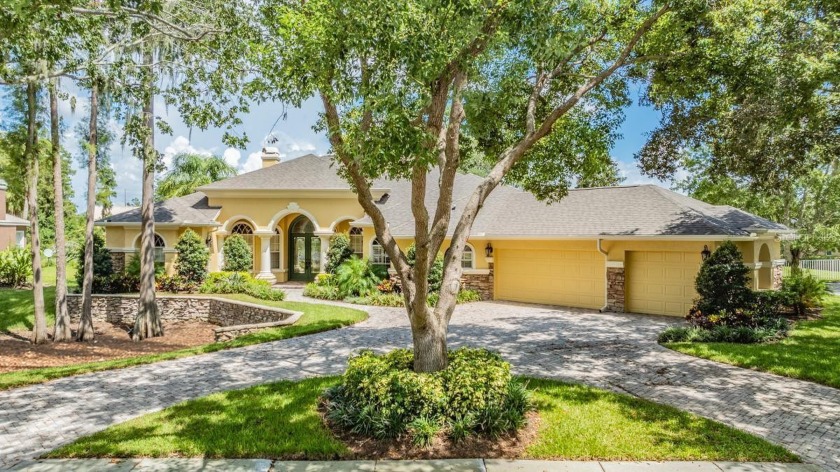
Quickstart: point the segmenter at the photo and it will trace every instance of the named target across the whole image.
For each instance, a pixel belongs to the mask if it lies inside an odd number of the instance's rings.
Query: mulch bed
[[[439,434],[428,448],[421,448],[412,444],[410,437],[404,436],[399,438],[380,440],[350,433],[333,427],[325,417],[323,408],[319,406],[319,412],[326,427],[351,450],[351,456],[347,459],[446,459],[483,457],[484,458],[516,458],[524,456],[524,449],[536,439],[539,428],[540,418],[537,412],[533,411],[526,413],[527,423],[525,427],[513,435],[507,435],[496,438],[474,435],[454,444],[445,434]]]
[[[214,342],[214,330],[217,326],[209,323],[190,321],[191,322],[164,323],[164,336],[145,340],[140,342],[133,342],[128,335],[128,327],[104,323],[95,324],[95,340],[91,343],[72,342],[35,345],[28,342],[30,331],[17,331],[0,333],[0,373],[36,368],[61,366],[133,357],[182,349],[206,344]]]

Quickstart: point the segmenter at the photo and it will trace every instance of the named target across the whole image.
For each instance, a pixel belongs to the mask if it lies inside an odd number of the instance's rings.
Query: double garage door
[[[522,302],[599,309],[605,305],[605,261],[603,255],[596,251],[554,251],[523,249],[501,249],[496,252],[495,275],[496,299]],[[694,281],[700,265],[700,253],[682,252],[630,251],[625,254],[625,306],[627,312],[683,316],[687,313],[695,296]]]
[[[605,279],[604,256],[596,251],[563,251],[516,249],[498,249],[495,259],[495,279],[496,298],[502,300],[601,309],[605,302]]]

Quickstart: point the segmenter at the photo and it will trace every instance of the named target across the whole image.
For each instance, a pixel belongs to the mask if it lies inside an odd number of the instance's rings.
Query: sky
[[[285,159],[292,159],[309,153],[325,154],[330,147],[325,134],[312,131],[322,106],[317,99],[311,99],[298,108],[288,108],[279,103],[265,103],[253,106],[248,114],[242,117],[243,124],[236,130],[248,134],[250,141],[245,149],[230,148],[222,143],[223,130],[213,129],[204,131],[187,127],[179,118],[175,109],[167,109],[162,102],[156,104],[156,114],[172,127],[172,135],[156,132],[156,148],[164,155],[164,162],[168,167],[173,156],[184,151],[221,155],[241,173],[255,170],[261,167],[260,152],[265,138],[270,133],[278,139],[276,145]],[[670,182],[663,183],[642,175],[633,158],[647,139],[647,134],[655,128],[661,115],[653,108],[640,105],[638,100],[639,88],[633,88],[633,105],[625,110],[626,117],[620,130],[622,137],[613,145],[612,154],[617,163],[625,185],[655,183],[668,187]],[[74,191],[73,202],[82,209],[85,196],[86,171],[79,157],[82,153],[75,130],[78,123],[86,117],[88,100],[80,91],[70,89],[68,94],[76,99],[75,111],[71,110],[69,98],[59,103],[63,122],[63,145],[74,155],[72,184]],[[141,196],[141,165],[128,148],[124,148],[117,142],[111,147],[111,164],[116,174],[118,190],[113,205],[122,205]],[[5,108],[6,97],[0,94],[0,109]],[[113,122],[115,132],[120,128]]]

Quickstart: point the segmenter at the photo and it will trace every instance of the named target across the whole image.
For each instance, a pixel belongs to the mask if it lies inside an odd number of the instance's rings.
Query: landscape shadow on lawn
[[[322,377],[295,382],[285,381],[216,394],[178,404],[158,412],[119,424],[48,453],[45,457],[172,457],[304,459],[315,460],[352,458],[352,452],[325,427],[316,409],[317,399],[325,388],[338,382],[339,377]],[[797,461],[796,456],[764,440],[707,419],[644,400],[580,385],[531,378],[523,379],[534,394],[535,403],[540,414],[539,436],[526,449],[524,457],[548,459]]]

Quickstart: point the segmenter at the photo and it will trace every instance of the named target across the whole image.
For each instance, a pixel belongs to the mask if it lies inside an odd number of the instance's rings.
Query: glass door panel
[[[293,239],[293,262],[292,266],[293,272],[296,275],[306,276],[307,268],[306,260],[307,262],[306,251],[307,247],[306,242],[307,238],[304,236],[295,236]]]
[[[310,257],[311,261],[310,268],[310,272],[306,275],[310,278],[314,278],[314,276],[320,272],[321,264],[321,242],[319,237],[310,237]]]

